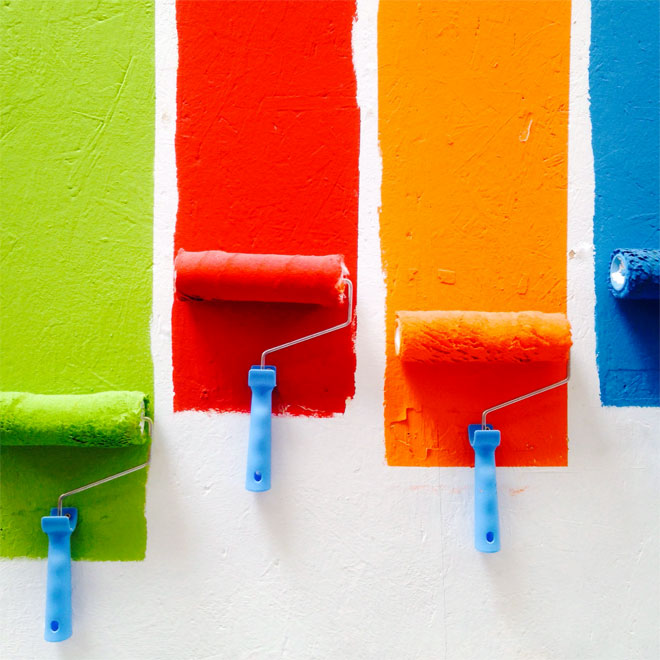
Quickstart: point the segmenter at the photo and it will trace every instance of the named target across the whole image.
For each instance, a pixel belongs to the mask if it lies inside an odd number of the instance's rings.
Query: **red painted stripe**
[[[355,0],[273,2],[269,1],[179,0],[177,6],[179,53],[176,141],[179,199],[174,249],[305,255],[342,254],[354,282],[356,277],[359,122],[351,44]],[[172,320],[175,409],[249,410],[248,370],[267,348],[342,321],[346,308],[290,304],[239,302],[202,303],[174,301]],[[355,357],[351,330],[344,330],[273,355],[272,362],[278,369],[278,385],[274,393],[274,410],[297,414],[327,415],[344,411],[346,399],[354,394]]]

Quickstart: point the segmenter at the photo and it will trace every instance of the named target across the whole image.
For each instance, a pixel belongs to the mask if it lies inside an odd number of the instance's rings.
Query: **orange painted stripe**
[[[387,284],[387,357],[385,391],[385,427],[387,458],[390,465],[460,466],[473,464],[474,456],[467,439],[467,424],[479,422],[482,409],[563,378],[565,364],[501,365],[422,365],[402,367],[392,345],[396,310],[461,310],[566,312],[567,139],[569,70],[570,4],[569,0],[540,0],[404,2],[381,0],[379,14],[379,93],[380,137],[383,162],[381,245]],[[498,465],[565,465],[567,461],[566,387],[561,388],[493,414],[490,421],[503,432],[497,455]]]

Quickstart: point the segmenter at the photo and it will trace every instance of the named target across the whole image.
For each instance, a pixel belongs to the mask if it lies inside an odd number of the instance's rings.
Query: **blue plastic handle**
[[[500,551],[500,537],[495,457],[495,449],[500,445],[500,431],[494,430],[490,427],[485,431],[480,424],[473,424],[468,427],[469,439],[475,453],[475,492],[474,496],[475,528],[475,548],[479,551],[487,553],[493,553]]]
[[[276,370],[274,366],[267,366],[263,368],[257,365],[249,369],[248,382],[252,392],[246,477],[246,490],[256,492],[261,492],[269,490],[271,486],[271,426],[272,404],[272,391],[276,385]]]
[[[50,516],[44,516],[41,520],[42,529],[48,536],[49,541],[47,573],[47,584],[45,618],[45,640],[51,642],[59,642],[68,639],[72,634],[71,579],[71,562],[70,537],[77,524],[77,510],[73,508],[62,508],[62,515],[57,515],[57,508],[52,508]]]

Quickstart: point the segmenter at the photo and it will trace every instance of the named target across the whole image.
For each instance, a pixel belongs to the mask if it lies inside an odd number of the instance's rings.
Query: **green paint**
[[[144,432],[145,398],[144,393],[119,391],[76,395],[53,395],[7,392],[0,392],[0,444],[7,446],[62,446],[115,448],[143,444],[148,441],[149,434]]]
[[[154,1],[3,0],[0,5],[2,127],[0,137],[2,219],[0,325],[0,390],[52,394],[81,394],[113,390],[153,392],[153,376],[150,349],[154,120]],[[1,447],[2,556],[45,557],[48,537],[40,529],[40,518],[56,505],[59,493],[145,461],[147,446],[120,449],[51,447]],[[79,524],[71,540],[74,559],[142,560],[146,549],[145,470],[67,499],[66,504],[79,508]]]

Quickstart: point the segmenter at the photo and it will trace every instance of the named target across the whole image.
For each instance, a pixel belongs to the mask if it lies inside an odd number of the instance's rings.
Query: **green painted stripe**
[[[0,11],[2,127],[0,136],[2,220],[0,326],[0,390],[46,393],[87,393],[114,390],[141,391],[152,397],[153,373],[150,349],[154,124],[154,8],[152,0],[84,2],[77,0],[3,0]],[[58,493],[145,461],[147,449],[75,449],[60,447],[4,447],[1,454],[2,555],[41,557],[47,554],[47,538],[40,528],[40,519],[57,502]],[[140,472],[66,500],[69,506],[78,506],[80,520],[71,542],[74,558],[136,560],[144,557],[146,542],[144,507],[146,473]]]

